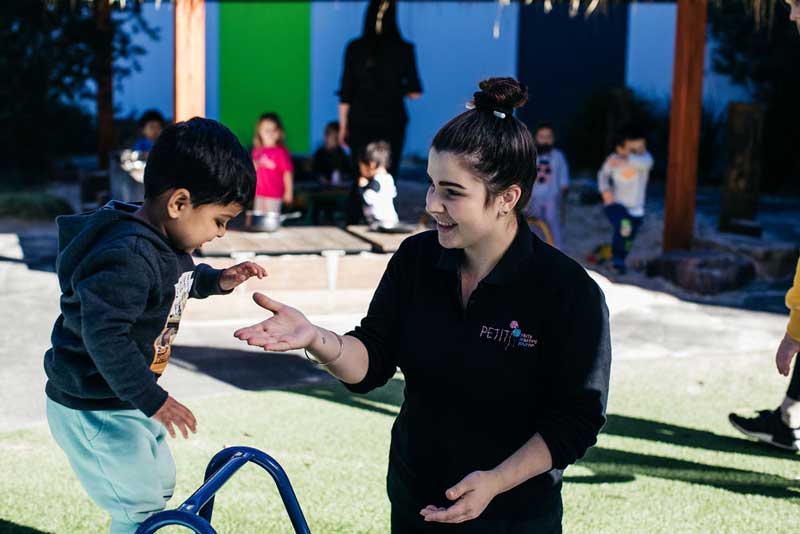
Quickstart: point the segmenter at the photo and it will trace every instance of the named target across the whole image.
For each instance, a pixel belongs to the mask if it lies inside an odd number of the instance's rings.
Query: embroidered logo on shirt
[[[538,343],[538,339],[527,333],[522,332],[519,323],[515,320],[510,323],[509,328],[498,328],[485,325],[481,326],[481,330],[479,336],[480,339],[484,339],[504,345],[504,350],[508,350],[515,347],[524,348],[534,348]]]

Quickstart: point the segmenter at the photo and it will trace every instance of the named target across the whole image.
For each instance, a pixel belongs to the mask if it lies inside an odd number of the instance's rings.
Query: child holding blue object
[[[645,135],[633,126],[623,130],[619,135],[615,152],[608,156],[598,174],[598,187],[602,195],[606,214],[613,227],[612,244],[613,265],[618,274],[625,274],[626,270],[625,260],[632,247],[633,242],[644,218],[646,191],[650,171],[653,165],[653,158],[647,150]]]
[[[132,534],[148,516],[165,508],[175,486],[175,466],[166,441],[167,432],[175,438],[175,426],[186,439],[189,431],[196,432],[196,421],[191,411],[168,394],[157,382],[168,364],[172,346],[187,299],[227,293],[252,276],[265,277],[265,269],[249,261],[224,270],[194,264],[190,254],[201,245],[225,234],[227,224],[252,200],[257,180],[250,156],[229,129],[212,120],[197,118],[167,127],[152,148],[145,171],[145,202],[139,206],[113,202],[94,212],[58,218],[59,250],[57,269],[61,291],[61,312],[52,331],[52,347],[45,355],[47,418],[53,437],[66,454],[74,472],[93,501],[112,515],[111,533]]]
[[[156,110],[150,110],[143,113],[138,122],[141,135],[134,143],[131,149],[140,153],[140,159],[146,160],[156,140],[164,128],[166,122],[162,114]]]

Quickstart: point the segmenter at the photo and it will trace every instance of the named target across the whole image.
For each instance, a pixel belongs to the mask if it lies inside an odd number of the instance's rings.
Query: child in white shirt
[[[391,150],[389,144],[384,141],[377,141],[367,145],[359,158],[359,186],[363,200],[365,217],[371,228],[392,228],[398,225],[399,218],[394,205],[394,199],[397,193],[393,177],[387,170],[390,164]]]

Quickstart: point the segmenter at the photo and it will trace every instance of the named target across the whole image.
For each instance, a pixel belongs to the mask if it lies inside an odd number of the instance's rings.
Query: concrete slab
[[[233,330],[265,319],[269,315],[251,302],[251,291],[267,289],[273,297],[306,312],[313,321],[339,332],[350,330],[367,309],[375,284],[369,288],[337,290],[288,290],[273,286],[260,287],[248,286],[231,295],[190,302],[178,336],[175,356],[162,379],[165,387],[177,398],[191,405],[191,399],[252,390],[325,382],[331,379],[307,362],[301,354],[271,355],[240,343],[232,337]],[[612,318],[612,337],[615,359],[689,358],[714,355],[722,359],[734,356],[763,357],[765,365],[769,365],[777,343],[785,331],[786,315],[766,313],[687,302],[665,293],[614,282],[594,272],[594,278],[605,292]],[[52,325],[58,314],[59,290],[55,274],[28,269],[23,263],[0,261],[0,324],[5,325],[0,336],[0,433],[44,422],[44,375],[41,358],[48,347]],[[287,268],[289,264],[281,264],[274,276]]]

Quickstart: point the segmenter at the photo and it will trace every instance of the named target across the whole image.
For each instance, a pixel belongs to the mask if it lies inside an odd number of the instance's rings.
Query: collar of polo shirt
[[[508,249],[495,267],[483,281],[490,284],[503,286],[515,284],[528,259],[534,255],[534,243],[539,240],[532,232],[526,222],[521,220],[515,238]],[[449,271],[458,272],[464,255],[463,249],[451,249],[443,248],[437,264],[438,268]]]

